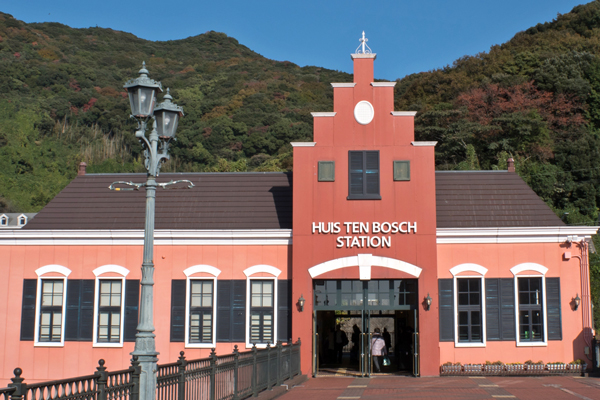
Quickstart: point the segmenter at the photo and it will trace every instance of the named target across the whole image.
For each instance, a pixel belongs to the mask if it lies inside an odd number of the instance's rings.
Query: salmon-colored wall
[[[354,58],[354,87],[334,87],[334,116],[315,116],[314,133],[315,147],[294,147],[293,282],[292,299],[296,300],[302,295],[306,300],[304,311],[293,309],[292,336],[302,338],[302,372],[309,375],[312,370],[313,321],[313,300],[312,279],[307,269],[324,262],[359,254],[368,254],[396,259],[418,266],[423,270],[419,278],[419,296],[422,300],[426,295],[437,296],[434,146],[414,146],[414,119],[413,115],[393,116],[393,86],[373,86],[373,58]],[[348,200],[348,153],[357,150],[379,150],[380,200]],[[349,235],[343,222],[404,222],[417,223],[417,233],[397,234],[391,235],[391,246],[374,248],[338,248],[336,238]],[[438,329],[437,314],[419,305],[419,321],[421,337],[421,375],[439,375]],[[373,121],[363,126],[354,119],[354,106],[362,100],[370,101],[375,111]],[[393,181],[393,160],[410,160],[411,181]],[[335,161],[335,182],[318,182],[318,161]],[[359,267],[348,267],[327,273],[317,279],[359,279]],[[372,279],[404,279],[407,275],[395,270],[373,266]],[[340,222],[341,230],[340,234],[321,234],[312,232],[312,223]],[[370,232],[365,236],[383,236]]]
[[[523,362],[528,360],[550,362],[569,362],[579,358],[589,363],[584,351],[582,307],[575,311],[571,307],[571,300],[582,293],[579,259],[574,258],[566,259],[562,256],[567,251],[574,251],[558,243],[517,243],[513,244],[438,244],[438,278],[453,278],[450,269],[464,263],[472,263],[480,265],[488,269],[485,278],[514,278],[509,269],[523,263],[536,263],[548,268],[546,277],[560,277],[562,332],[563,341],[548,340],[547,346],[539,347],[516,346],[516,341],[487,341],[485,348],[455,348],[454,342],[440,342],[440,362],[482,363],[486,361]],[[536,274],[524,271],[523,274]],[[435,312],[439,312],[437,303]]]
[[[108,370],[116,370],[128,367],[135,343],[125,342],[122,348],[94,348],[92,342],[65,342],[64,347],[34,347],[34,341],[20,341],[23,279],[38,279],[35,270],[45,265],[56,264],[66,267],[72,271],[67,279],[95,279],[93,269],[109,264],[115,264],[130,270],[127,279],[141,279],[142,247],[122,245],[108,246],[83,246],[71,245],[33,246],[0,246],[0,277],[0,319],[0,347],[3,353],[0,357],[0,387],[6,386],[13,374],[14,368],[19,367],[23,370],[23,376],[28,383],[86,375],[94,372],[100,358],[105,359]],[[195,265],[202,264],[214,266],[220,270],[219,280],[247,279],[242,270],[262,263],[275,267],[282,271],[277,279],[288,279],[291,259],[290,247],[286,245],[224,245],[155,246],[154,257],[155,267],[154,282],[154,321],[159,364],[177,361],[180,351],[184,349],[187,359],[207,357],[211,349],[184,348],[184,343],[170,343],[171,294],[171,280],[176,279],[186,279],[184,270]],[[218,355],[233,352],[233,345],[238,344],[240,352],[245,350],[245,343],[218,343],[216,349]]]

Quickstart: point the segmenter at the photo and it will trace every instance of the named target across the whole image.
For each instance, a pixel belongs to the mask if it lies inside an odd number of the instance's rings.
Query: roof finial
[[[356,50],[356,54],[372,54],[372,51],[366,43],[369,39],[365,38],[365,33],[363,30],[362,34],[362,38],[358,39],[361,43],[357,49]]]

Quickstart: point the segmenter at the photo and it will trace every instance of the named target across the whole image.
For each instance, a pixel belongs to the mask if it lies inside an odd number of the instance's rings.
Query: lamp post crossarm
[[[135,183],[131,181],[116,181],[110,184],[108,188],[111,190],[118,191],[123,191],[138,190],[142,187],[146,186],[146,183]],[[114,186],[120,184],[130,186],[134,186],[130,188],[128,188],[116,187]]]
[[[171,180],[170,182],[162,183],[158,183],[157,186],[159,186],[163,188],[164,189],[190,189],[194,187],[195,185],[189,180]],[[167,187],[173,185],[178,184],[181,183],[187,183],[187,186],[181,187]]]

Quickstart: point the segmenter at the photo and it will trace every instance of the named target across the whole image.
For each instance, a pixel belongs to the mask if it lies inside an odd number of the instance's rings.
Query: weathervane
[[[356,50],[356,54],[372,54],[372,51],[366,43],[367,41],[368,43],[368,39],[365,38],[365,33],[363,30],[362,34],[362,38],[358,39],[361,43],[357,49]]]

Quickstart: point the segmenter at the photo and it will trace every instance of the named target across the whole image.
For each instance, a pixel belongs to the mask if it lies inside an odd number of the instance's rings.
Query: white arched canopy
[[[359,266],[359,275],[361,280],[371,280],[371,266],[377,266],[401,271],[418,278],[423,270],[412,264],[392,258],[376,256],[369,254],[359,254],[355,256],[345,257],[332,260],[313,266],[308,271],[312,278],[317,277],[328,272],[343,268]]]

